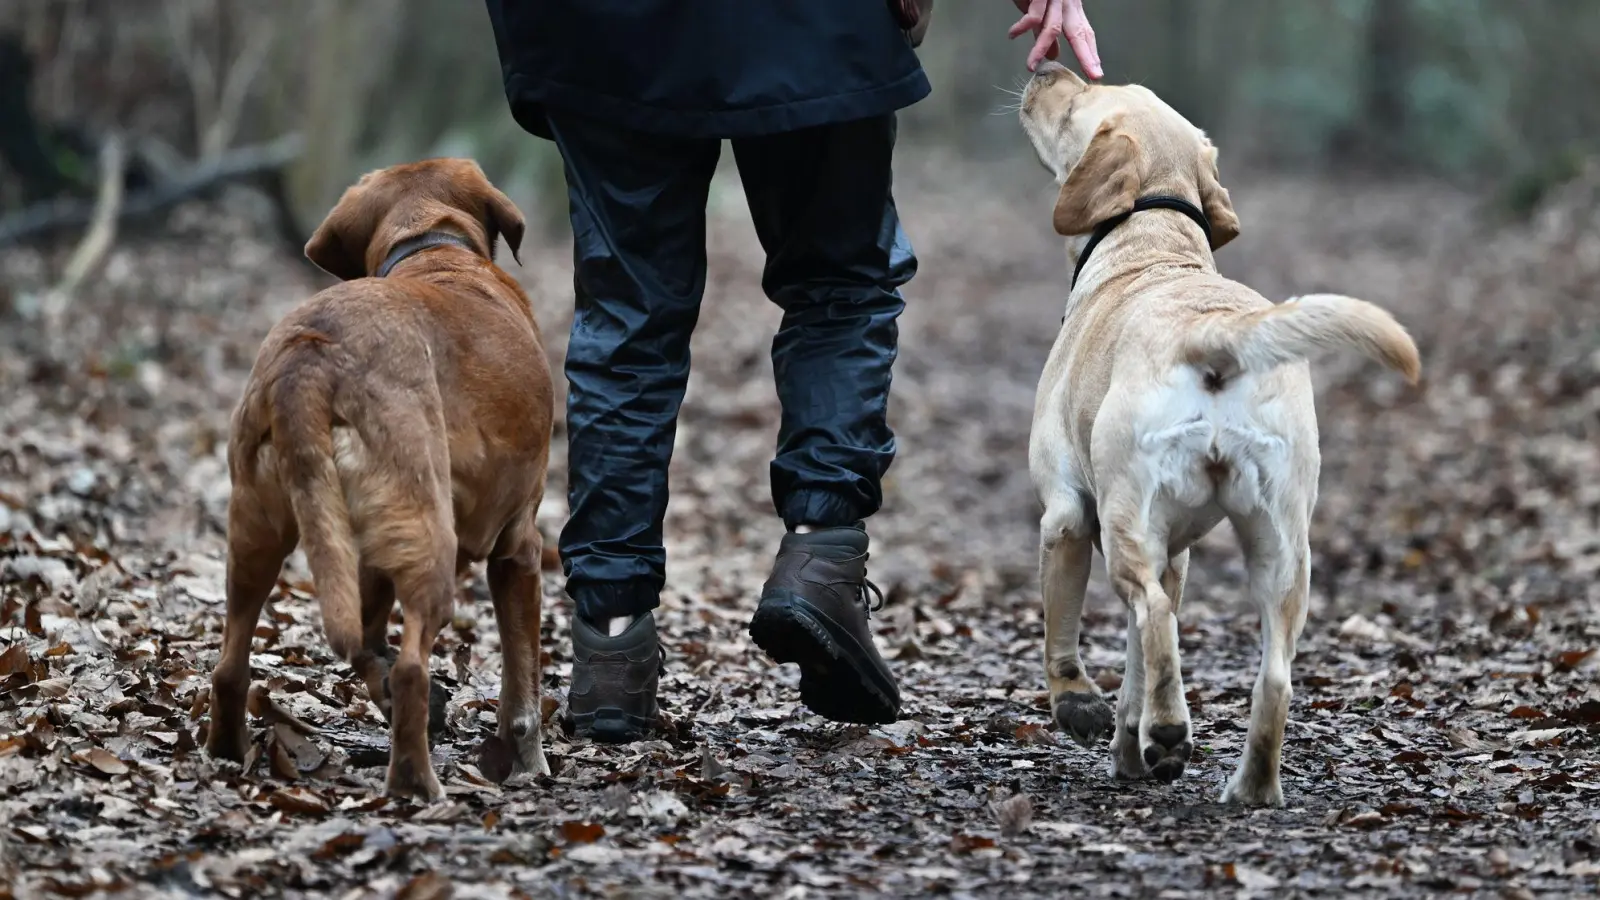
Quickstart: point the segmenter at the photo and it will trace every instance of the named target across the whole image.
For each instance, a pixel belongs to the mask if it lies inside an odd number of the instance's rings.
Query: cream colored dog
[[[1090,85],[1057,63],[1043,64],[1025,89],[1019,117],[1036,152],[1061,185],[1052,220],[1080,262],[1062,326],[1040,381],[1030,442],[1030,472],[1045,510],[1041,524],[1041,575],[1046,621],[1045,662],[1054,714],[1059,726],[1087,746],[1110,732],[1112,775],[1176,780],[1191,755],[1192,735],[1179,664],[1177,619],[1191,546],[1226,517],[1238,532],[1247,561],[1250,594],[1261,615],[1262,656],[1243,759],[1222,794],[1223,802],[1281,806],[1280,755],[1290,696],[1290,667],[1306,616],[1310,559],[1308,529],[1317,494],[1320,459],[1308,355],[1328,347],[1359,350],[1416,382],[1421,365],[1413,340],[1387,312],[1361,300],[1335,295],[1306,296],[1277,305],[1218,274],[1211,253],[1239,235],[1239,222],[1217,172],[1215,148],[1201,131],[1143,87]],[[1077,643],[1093,545],[1103,550],[1114,591],[1128,608],[1126,676],[1114,714],[1082,666]]]

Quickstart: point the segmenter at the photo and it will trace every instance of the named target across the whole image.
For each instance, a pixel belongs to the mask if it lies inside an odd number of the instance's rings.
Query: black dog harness
[[[1154,209],[1166,209],[1179,211],[1198,224],[1205,234],[1208,246],[1215,249],[1212,227],[1204,212],[1193,204],[1181,198],[1172,196],[1152,196],[1137,200],[1130,210],[1101,222],[1095,229],[1079,256],[1071,281],[1074,286],[1093,251],[1107,235],[1136,212]]]
[[[375,271],[373,277],[386,277],[392,269],[410,256],[425,250],[446,245],[458,246],[476,254],[476,248],[465,238],[454,233],[442,231],[430,231],[397,243],[389,255]]]

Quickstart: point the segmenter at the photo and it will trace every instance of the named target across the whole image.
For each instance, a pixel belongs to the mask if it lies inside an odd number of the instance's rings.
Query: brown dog
[[[345,282],[322,291],[279,323],[266,337],[231,423],[226,622],[222,652],[214,674],[208,751],[215,757],[242,761],[248,742],[245,721],[251,643],[257,619],[286,559],[299,541],[311,567],[331,649],[354,667],[392,727],[387,792],[432,800],[442,795],[428,757],[429,658],[436,636],[451,615],[457,576],[468,564],[485,560],[504,655],[498,731],[527,770],[548,774],[541,741],[539,693],[542,538],[534,520],[544,489],[552,420],[552,379],[527,296],[492,260],[497,235],[516,253],[525,229],[523,216],[471,160],[437,159],[372,172],[348,189],[305,247],[307,258]],[[386,625],[397,597],[405,618],[401,645],[391,669]]]

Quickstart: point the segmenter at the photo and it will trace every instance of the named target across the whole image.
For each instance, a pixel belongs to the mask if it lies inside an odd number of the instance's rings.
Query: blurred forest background
[[[474,155],[508,192],[562,227],[561,174],[549,146],[520,132],[506,110],[486,13],[472,0],[13,0],[0,6],[0,207],[9,212],[41,198],[95,194],[98,148],[106,135],[122,136],[129,194],[210,162],[224,181],[263,171],[287,238],[306,231],[353,178],[367,168],[428,155]],[[1110,80],[1146,83],[1216,137],[1230,166],[1347,170],[1490,181],[1510,212],[1530,210],[1550,187],[1573,175],[1600,135],[1600,108],[1586,89],[1600,81],[1600,4],[1578,0],[1116,0],[1088,0]],[[933,147],[996,164],[1028,158],[1010,115],[999,114],[1022,75],[1023,44],[1004,39],[1016,10],[1005,0],[945,0],[922,52],[936,92],[903,117],[907,148]],[[87,206],[65,221],[85,225]]]

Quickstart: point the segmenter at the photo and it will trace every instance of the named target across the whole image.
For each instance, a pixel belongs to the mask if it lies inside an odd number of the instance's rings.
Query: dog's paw
[[[206,752],[212,759],[222,762],[243,765],[250,743],[248,729],[242,726],[236,729],[218,727],[214,722],[207,735],[205,746]]]
[[[1070,692],[1059,695],[1054,706],[1054,717],[1058,726],[1083,747],[1092,747],[1112,732],[1114,716],[1112,708],[1103,698],[1093,693],[1079,692]]]
[[[1137,727],[1124,727],[1113,737],[1110,756],[1110,775],[1116,779],[1126,781],[1144,779],[1150,774],[1140,751],[1140,742]]]
[[[1258,807],[1284,807],[1284,799],[1280,781],[1275,772],[1269,775],[1259,774],[1252,778],[1250,773],[1257,771],[1247,765],[1242,765],[1237,772],[1231,777],[1220,798],[1221,803],[1232,805]]]
[[[430,765],[412,766],[397,763],[392,755],[386,781],[386,794],[392,797],[411,799],[420,803],[429,803],[441,800],[445,793]]]
[[[1281,785],[1276,784],[1247,786],[1234,779],[1227,785],[1220,798],[1220,802],[1224,804],[1243,806],[1280,808],[1285,805]]]
[[[1193,750],[1189,726],[1181,722],[1172,724],[1150,725],[1142,745],[1141,752],[1142,760],[1152,776],[1165,783],[1170,783],[1181,777]]]

